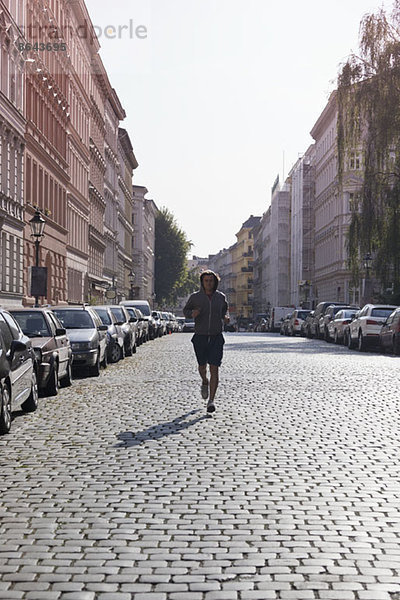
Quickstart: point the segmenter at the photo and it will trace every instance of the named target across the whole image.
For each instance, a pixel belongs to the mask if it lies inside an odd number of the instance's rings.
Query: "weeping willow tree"
[[[395,0],[392,11],[389,15],[382,9],[375,13],[365,15],[360,24],[360,34],[359,53],[351,55],[340,71],[338,78],[337,100],[338,104],[338,161],[339,185],[343,186],[347,177],[352,153],[358,153],[362,158],[363,179],[361,188],[352,205],[348,240],[349,262],[354,281],[358,281],[361,256],[368,252],[372,253],[374,273],[385,290],[390,283],[394,283],[396,293],[400,292],[400,0]]]

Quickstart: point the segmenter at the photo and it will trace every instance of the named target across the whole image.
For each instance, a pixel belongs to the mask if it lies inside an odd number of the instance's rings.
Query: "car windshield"
[[[63,326],[67,329],[94,329],[95,325],[91,316],[87,311],[83,310],[75,310],[55,309],[54,311],[56,315],[59,319]]]
[[[144,316],[150,316],[150,313],[149,306],[145,304],[139,304],[135,306],[138,308],[139,308]]]
[[[51,335],[45,319],[43,314],[39,312],[34,311],[26,312],[17,312],[10,311],[14,318],[17,322],[21,328],[24,334],[29,337],[47,337]]]
[[[113,306],[110,310],[120,323],[121,322],[125,322],[126,320],[126,318],[122,308],[114,307]]]
[[[371,314],[372,315],[370,316],[387,318],[394,310],[394,308],[393,307],[389,307],[387,308],[383,307],[381,308],[376,308],[372,309]]]
[[[133,317],[136,318],[136,314],[134,309],[132,308],[126,307],[128,313],[131,318]]]
[[[94,308],[96,309],[94,309],[100,318],[104,326],[105,325],[110,325],[113,323],[112,322],[111,318],[106,309]]]

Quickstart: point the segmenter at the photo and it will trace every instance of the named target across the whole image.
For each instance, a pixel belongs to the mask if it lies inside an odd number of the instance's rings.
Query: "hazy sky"
[[[270,191],[277,174],[281,180],[312,142],[309,132],[326,104],[329,94],[334,88],[339,65],[358,44],[359,23],[364,14],[376,10],[383,3],[371,0],[245,0],[85,0],[100,40],[102,60],[128,116],[122,124],[129,132],[139,166],[135,173],[135,184],[146,186],[158,207],[166,206],[193,243],[192,254],[206,256],[234,243],[241,224],[251,215],[261,215],[270,204]],[[385,0],[382,5],[390,8],[393,2]],[[114,36],[120,26],[120,35]]]

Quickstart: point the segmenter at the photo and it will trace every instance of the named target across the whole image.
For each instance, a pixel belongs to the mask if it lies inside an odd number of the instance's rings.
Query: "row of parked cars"
[[[335,302],[320,302],[314,311],[300,309],[296,309],[288,313],[282,321],[280,331],[281,335],[302,335],[309,338],[325,339],[325,341],[345,345],[350,349],[356,348],[362,352],[372,346],[400,355],[400,307],[386,304],[367,304],[362,307]]]
[[[36,410],[39,396],[53,396],[58,394],[59,388],[71,386],[73,370],[79,369],[84,375],[99,376],[101,367],[106,368],[108,363],[115,363],[136,353],[138,346],[150,340],[180,330],[176,318],[170,313],[151,311],[148,301],[125,301],[118,305],[80,306],[53,306],[36,308],[18,307],[0,310],[0,433],[7,433],[11,426],[13,406],[20,405],[23,411],[32,412]]]

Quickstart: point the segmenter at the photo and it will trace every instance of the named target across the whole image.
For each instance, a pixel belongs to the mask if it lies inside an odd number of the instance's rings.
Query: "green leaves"
[[[169,305],[174,304],[177,296],[177,291],[184,283],[187,276],[187,256],[192,244],[187,238],[185,232],[179,228],[174,216],[167,208],[163,207],[158,212],[156,216],[155,227],[155,288],[157,303],[163,305]]]
[[[400,203],[400,0],[395,0],[390,18],[382,8],[375,14],[366,15],[360,23],[360,55],[353,54],[342,68],[338,78],[338,162],[339,184],[343,190],[351,173],[348,164],[348,156],[353,152],[362,152],[363,162],[360,181],[358,209],[352,212],[348,238],[349,264],[355,281],[359,278],[360,258],[365,252],[373,252],[375,273],[385,289],[392,281],[396,286],[400,279],[400,221],[399,217]]]

